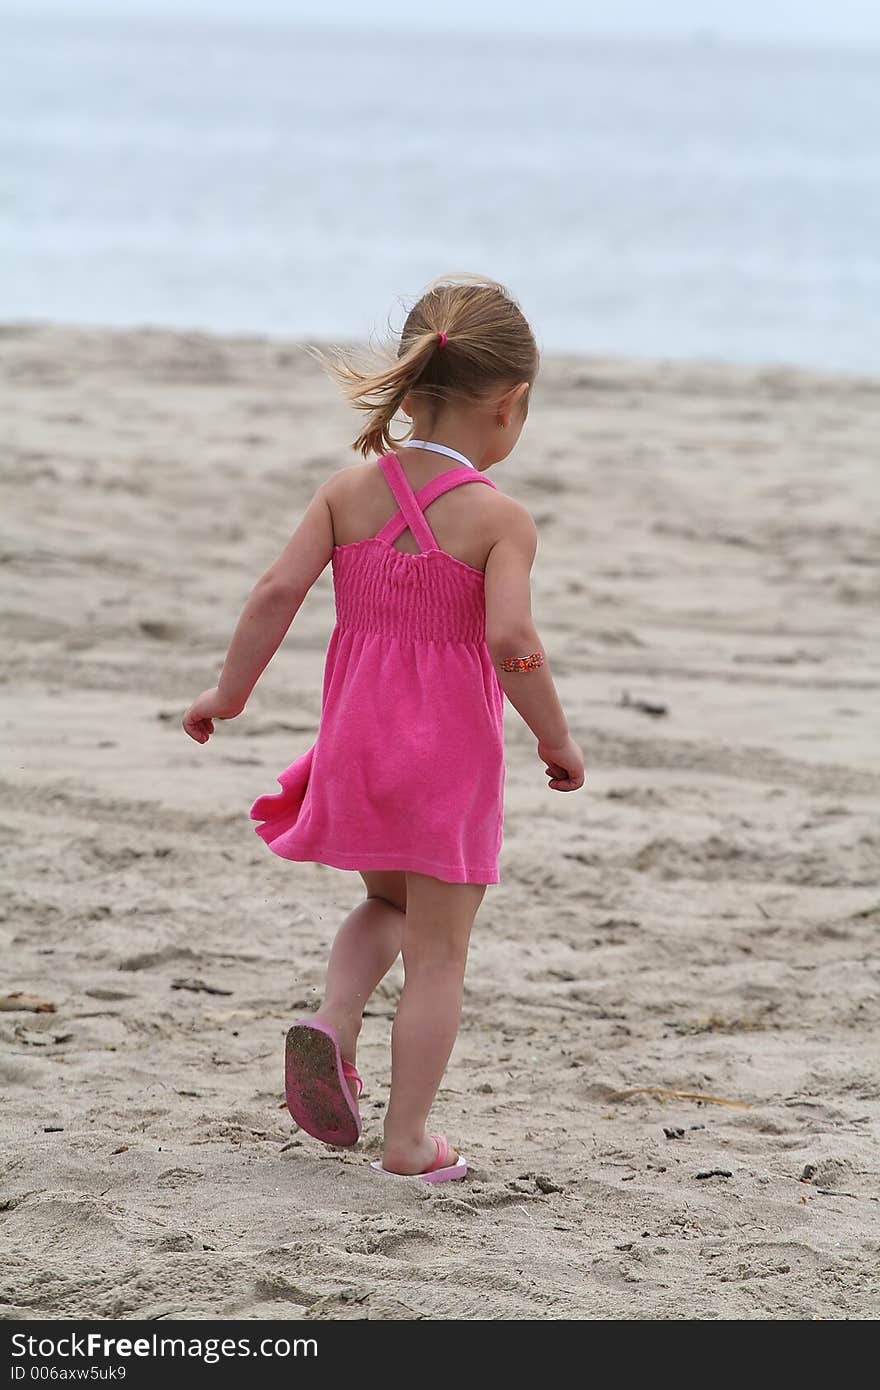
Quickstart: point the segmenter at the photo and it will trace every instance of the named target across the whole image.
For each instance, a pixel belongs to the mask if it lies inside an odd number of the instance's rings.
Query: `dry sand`
[[[371,1002],[361,1057],[367,1084],[363,1151],[335,1153],[297,1136],[281,1101],[282,1038],[292,1016],[313,1006],[334,927],[362,894],[355,874],[277,860],[254,834],[248,806],[314,738],[333,599],[329,570],[316,587],[242,717],[200,748],[179,727],[183,707],[215,678],[249,587],[282,547],[318,481],[347,462],[354,417],[312,361],[294,345],[196,335],[11,326],[2,331],[4,855],[3,986],[54,1000],[56,1013],[2,1012],[2,1285],[8,1316],[335,1319],[866,1318],[878,1316],[878,924],[880,920],[878,382],[791,370],[547,360],[520,448],[493,476],[534,511],[540,530],[534,611],[589,770],[584,793],[551,794],[528,733],[508,707],[507,813],[500,885],[488,889],[474,937],[462,1030],[435,1118],[473,1161],[473,1177],[453,1190],[387,1182],[370,1173],[388,1081],[388,1038],[397,980]],[[750,1109],[609,1093],[653,1085],[746,1101]],[[665,718],[622,703],[623,695],[668,705]],[[223,994],[174,989],[178,980],[200,980]]]

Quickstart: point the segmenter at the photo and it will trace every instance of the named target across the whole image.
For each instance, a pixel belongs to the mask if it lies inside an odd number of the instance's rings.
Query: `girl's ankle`
[[[322,1004],[314,1016],[315,1020],[322,1022],[332,1027],[339,1037],[340,1047],[344,1060],[354,1062],[356,1054],[358,1040],[362,1026],[362,1018],[352,1019],[351,1015],[346,1015]]]
[[[395,1127],[386,1127],[383,1136],[383,1146],[385,1151],[399,1151],[408,1152],[418,1148],[428,1140],[427,1130],[424,1126],[420,1128],[402,1130]]]
[[[435,1146],[424,1131],[420,1137],[416,1136],[403,1141],[398,1136],[393,1139],[385,1138],[383,1146],[383,1164],[391,1171],[403,1173],[414,1173],[422,1171],[430,1164],[434,1156]]]

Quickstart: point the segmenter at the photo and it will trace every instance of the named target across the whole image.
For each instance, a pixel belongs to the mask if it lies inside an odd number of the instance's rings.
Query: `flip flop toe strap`
[[[451,1153],[450,1145],[445,1135],[432,1135],[431,1137],[437,1149],[437,1154],[433,1163],[423,1172],[430,1173],[436,1171],[450,1165]]]
[[[355,1088],[355,1098],[359,1098],[363,1090],[363,1082],[361,1077],[354,1065],[343,1060],[342,1065],[343,1074],[348,1082],[352,1083]]]

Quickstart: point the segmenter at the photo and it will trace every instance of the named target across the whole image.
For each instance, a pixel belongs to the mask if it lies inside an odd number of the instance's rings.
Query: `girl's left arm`
[[[328,495],[330,480],[317,489],[298,527],[277,559],[255,584],[238,620],[217,685],[199,695],[183,716],[182,725],[187,734],[199,743],[206,743],[214,730],[214,719],[232,719],[243,711],[256,683],[280,645],[307,593],[331,560],[335,541]]]

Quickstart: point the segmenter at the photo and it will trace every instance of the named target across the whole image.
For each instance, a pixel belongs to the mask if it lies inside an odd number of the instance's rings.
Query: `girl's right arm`
[[[281,643],[311,587],[332,559],[334,535],[329,496],[332,477],[318,488],[293,535],[277,559],[255,584],[236,625],[217,685],[202,692],[183,715],[182,724],[188,735],[200,744],[206,744],[214,731],[214,719],[233,719],[243,711],[256,683]]]
[[[538,741],[538,757],[545,763],[551,789],[563,791],[578,790],[584,783],[583,754],[571,737],[541,641],[532,619],[530,575],[537,548],[537,528],[529,512],[512,498],[505,498],[509,511],[503,536],[492,547],[485,566],[486,642],[501,684],[507,696]],[[538,654],[541,664],[505,669],[515,659],[528,658]]]

